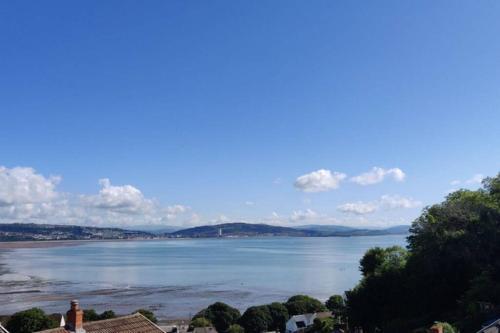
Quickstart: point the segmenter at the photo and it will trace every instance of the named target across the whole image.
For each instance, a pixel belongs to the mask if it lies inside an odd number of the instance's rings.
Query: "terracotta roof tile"
[[[83,326],[84,330],[88,333],[165,333],[164,331],[139,313],[137,313],[132,315],[110,319],[84,323]],[[37,332],[40,333],[67,333],[68,331],[61,327],[59,328]]]

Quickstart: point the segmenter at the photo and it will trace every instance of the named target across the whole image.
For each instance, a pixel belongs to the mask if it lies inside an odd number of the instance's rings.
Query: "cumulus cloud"
[[[57,194],[55,190],[56,185],[60,182],[60,177],[51,177],[47,178],[39,174],[32,168],[23,167],[7,168],[0,165],[0,206],[13,206],[21,204],[30,204],[48,202],[56,198]]]
[[[294,222],[299,221],[305,221],[317,219],[319,216],[319,214],[311,209],[306,209],[305,211],[301,210],[293,211],[290,217],[290,220]]]
[[[465,181],[465,184],[482,184],[480,183],[484,180],[485,176],[481,174],[476,174],[469,179]]]
[[[338,188],[341,181],[348,177],[343,173],[337,172],[333,172],[333,173],[329,170],[321,169],[301,176],[296,179],[294,186],[298,189],[305,192],[320,192],[332,190]]]
[[[450,185],[454,186],[461,185],[476,185],[481,184],[485,177],[483,174],[477,173],[470,178],[465,180],[461,180],[457,179],[450,182]]]
[[[339,211],[346,213],[351,213],[361,215],[367,214],[375,212],[378,208],[378,204],[369,202],[364,202],[358,201],[360,202],[348,203],[342,204],[337,207]]]
[[[404,180],[406,176],[404,172],[399,168],[384,169],[379,167],[374,167],[369,171],[361,174],[357,176],[355,176],[350,179],[351,181],[363,186],[376,184],[384,181],[384,179],[389,177],[398,182],[400,182]]]
[[[111,185],[110,180],[106,178],[98,180],[101,188],[97,195],[85,197],[85,200],[91,205],[98,208],[111,210],[113,211],[125,213],[145,213],[153,207],[153,203],[151,200],[145,199],[141,191],[135,187],[130,185],[116,186]]]
[[[363,202],[361,201],[349,203],[345,203],[337,207],[338,210],[344,213],[350,213],[359,215],[363,215],[373,213],[381,209],[393,210],[394,209],[406,209],[415,208],[420,206],[423,204],[419,201],[415,200],[411,198],[402,197],[397,195],[392,196],[388,195],[383,195],[377,200],[369,202]]]
[[[381,206],[389,209],[406,208],[415,208],[420,206],[423,204],[419,201],[415,200],[411,198],[407,198],[395,195],[396,196],[384,195],[383,195],[380,200]]]
[[[65,203],[56,190],[56,186],[60,182],[61,178],[57,176],[46,177],[36,172],[33,168],[21,167],[7,168],[0,165],[0,220],[14,221],[22,219],[31,221],[35,219],[40,219],[49,216],[62,207],[61,205]]]
[[[112,185],[110,180],[106,178],[99,180],[100,188],[99,193],[92,195],[81,195],[58,192],[56,188],[61,179],[60,177],[47,177],[38,173],[32,168],[17,167],[13,168],[0,167],[0,222],[23,222],[69,224],[109,226],[121,226],[147,224],[181,224],[185,222],[192,223],[200,218],[186,206],[178,204],[169,206],[164,206],[152,199],[145,198],[142,192],[137,188],[131,185],[124,185],[118,186]]]

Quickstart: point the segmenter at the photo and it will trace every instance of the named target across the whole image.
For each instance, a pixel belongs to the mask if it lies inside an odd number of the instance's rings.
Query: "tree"
[[[282,303],[275,302],[267,305],[269,313],[271,317],[271,322],[268,328],[269,330],[276,331],[284,332],[285,330],[286,323],[290,317],[287,309]]]
[[[385,249],[377,248],[369,250],[359,263],[363,277],[357,286],[346,293],[348,313],[351,325],[361,325],[368,331],[379,328],[386,332],[397,332],[410,331],[417,327],[427,327],[437,318],[456,324],[461,331],[473,331],[484,320],[484,311],[478,308],[478,304],[486,302],[496,306],[500,305],[500,236],[500,173],[495,177],[484,180],[482,188],[476,191],[462,190],[449,194],[443,202],[425,208],[420,216],[413,222],[408,239],[408,251],[394,247]]]
[[[213,324],[217,331],[221,333],[226,332],[230,325],[236,324],[238,320],[241,316],[239,310],[221,302],[216,302],[200,312],[194,316],[194,318],[203,317],[209,320]]]
[[[246,333],[259,333],[267,331],[270,326],[271,326],[273,321],[271,315],[267,306],[254,306],[247,309],[241,317],[239,323],[244,329]]]
[[[133,312],[134,313],[139,313],[145,317],[149,320],[154,323],[157,323],[158,321],[155,315],[152,311],[145,309],[139,309]]]
[[[99,316],[99,320],[111,319],[116,317],[116,316],[115,312],[111,310],[109,310],[102,312]]]
[[[243,327],[237,324],[233,324],[228,328],[227,333],[245,333],[245,331]]]
[[[332,318],[326,318],[322,319],[316,318],[313,323],[313,327],[312,327],[311,331],[315,333],[332,333],[334,329],[335,324],[335,320]]]
[[[206,318],[202,317],[197,317],[192,320],[189,326],[190,326],[190,330],[191,329],[198,327],[211,327],[213,326],[211,322]]]
[[[84,310],[83,311],[83,318],[84,322],[87,322],[96,321],[100,319],[100,317],[94,309],[86,309]]]
[[[288,299],[285,305],[288,311],[289,315],[295,315],[307,313],[310,313],[326,311],[327,309],[322,303],[322,302],[314,298],[304,295],[295,295]]]
[[[59,323],[53,320],[46,315],[42,309],[36,308],[31,309],[15,313],[9,320],[6,327],[11,333],[31,333],[33,332],[57,327]]]
[[[344,298],[340,295],[333,295],[326,301],[325,305],[334,315],[339,316],[343,316],[345,312],[345,302]]]

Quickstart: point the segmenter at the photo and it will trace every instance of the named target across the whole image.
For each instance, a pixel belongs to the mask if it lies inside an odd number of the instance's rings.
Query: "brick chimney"
[[[66,326],[65,328],[71,332],[78,333],[85,333],[85,330],[83,328],[83,310],[80,309],[78,300],[72,300],[71,303],[71,307],[69,311],[67,313],[67,319]]]

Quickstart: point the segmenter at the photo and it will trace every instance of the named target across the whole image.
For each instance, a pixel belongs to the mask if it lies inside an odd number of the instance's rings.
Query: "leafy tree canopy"
[[[325,305],[333,314],[338,315],[343,315],[345,311],[345,302],[344,298],[340,295],[333,295],[326,301]]]
[[[9,320],[6,327],[9,332],[14,333],[31,333],[35,331],[43,330],[57,327],[59,323],[48,316],[44,313],[44,311],[38,308],[33,308],[31,309],[15,313]]]
[[[247,309],[239,320],[239,324],[243,327],[246,333],[259,333],[267,331],[272,324],[273,321],[268,306],[255,306]]]
[[[224,303],[220,302],[216,302],[205,309],[196,314],[194,318],[203,317],[209,320],[213,324],[217,331],[221,333],[226,332],[230,325],[236,324],[241,315],[238,309],[232,307]]]
[[[284,332],[285,330],[286,323],[290,317],[287,309],[282,303],[275,302],[268,305],[267,306],[269,313],[271,317],[271,322],[269,325],[268,329],[273,331],[277,331]]]
[[[367,330],[380,328],[387,332],[396,332],[407,331],[417,327],[429,327],[435,319],[439,318],[456,324],[461,331],[475,331],[488,315],[479,305],[488,302],[493,310],[500,307],[500,221],[500,173],[496,177],[483,180],[483,187],[475,191],[461,190],[449,194],[443,202],[424,209],[421,215],[413,222],[408,239],[408,251],[395,247],[385,249],[375,248],[368,251],[359,263],[364,277],[353,290],[346,292],[349,317],[352,325],[363,325]]]
[[[287,309],[290,316],[300,314],[327,311],[327,308],[322,303],[322,302],[316,299],[309,296],[303,295],[295,295],[288,299],[285,305]]]
[[[243,327],[237,324],[233,324],[228,328],[227,333],[244,333],[245,331]]]
[[[209,327],[213,326],[211,322],[206,318],[202,317],[197,317],[192,320],[190,324],[190,328],[203,327]]]
[[[155,315],[152,311],[145,309],[139,309],[133,312],[134,313],[139,313],[151,321],[151,322],[155,323],[159,322],[158,321]]]

